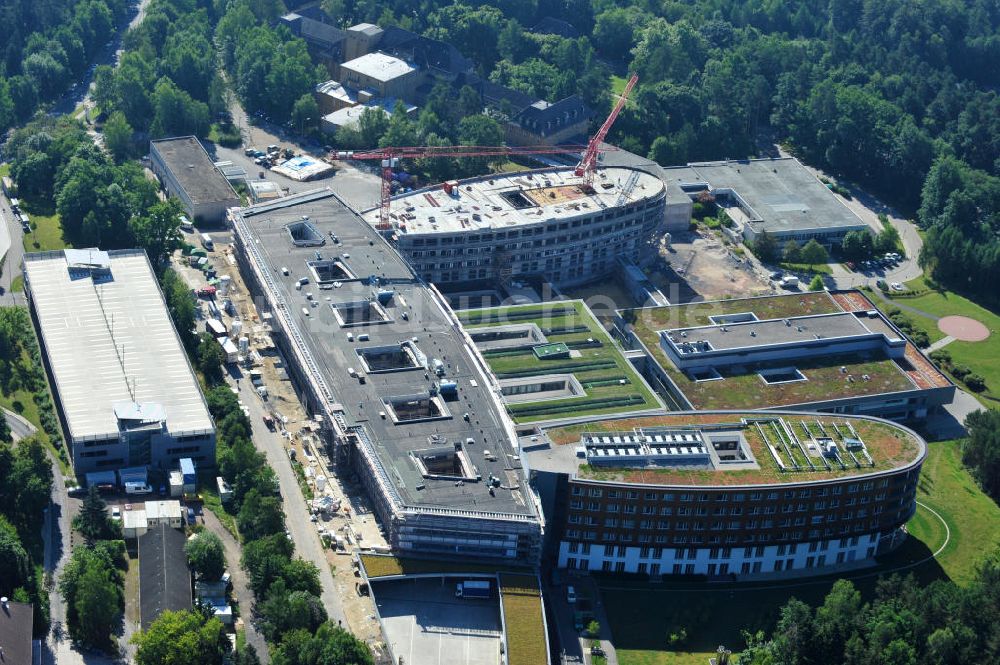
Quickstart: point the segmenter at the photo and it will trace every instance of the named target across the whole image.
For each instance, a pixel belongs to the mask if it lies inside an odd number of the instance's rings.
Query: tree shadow
[[[63,513],[63,505],[54,502],[49,505],[49,516],[51,523],[49,536],[51,545],[49,545],[50,553],[48,572],[53,572],[56,568],[63,555],[63,534],[60,525],[60,519]]]
[[[903,576],[912,574],[920,584],[925,585],[937,580],[951,580],[927,545],[913,536],[892,552],[876,558],[877,566],[802,579],[778,579],[766,582],[717,582],[703,579],[667,578],[658,585],[643,579],[604,578],[599,582],[616,649],[686,653],[713,652],[720,644],[736,651],[744,646],[741,630],[771,632],[778,618],[781,608],[793,597],[815,607],[821,604],[833,585],[840,579],[847,579],[860,591],[864,601],[874,599],[879,581],[897,574]],[[671,634],[681,639],[672,640]]]

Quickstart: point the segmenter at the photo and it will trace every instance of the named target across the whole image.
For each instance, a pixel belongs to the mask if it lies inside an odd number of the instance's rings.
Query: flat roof
[[[186,193],[194,205],[222,202],[231,202],[234,206],[239,204],[239,198],[226,177],[218,169],[205,149],[197,138],[193,136],[168,138],[151,141],[152,148],[161,156],[163,162]]]
[[[357,92],[346,87],[336,80],[330,80],[317,84],[315,91],[318,93],[353,104],[357,103]]]
[[[192,606],[190,575],[184,550],[185,540],[184,532],[162,523],[153,526],[143,535],[138,538],[138,552],[140,572],[140,589],[139,593],[141,626],[144,631],[165,611],[176,611],[188,609]]]
[[[851,313],[841,312],[837,313],[810,315],[780,319],[760,320],[685,328],[676,328],[665,331],[671,341],[677,346],[687,342],[708,342],[713,350],[729,350],[758,347],[764,345],[787,345],[821,338],[831,339],[880,334],[896,341],[903,338],[888,326],[872,326],[875,330],[869,329],[865,322]]]
[[[907,340],[902,363],[881,352],[836,353],[750,364],[742,367],[720,368],[721,376],[707,380],[696,380],[676,367],[659,345],[660,331],[716,325],[711,317],[752,313],[758,319],[767,321],[835,314],[862,312],[878,309],[861,292],[852,290],[841,292],[809,292],[623,310],[618,312],[649,352],[695,409],[739,409],[770,408],[847,398],[951,386],[950,382]],[[794,366],[806,380],[767,384],[757,373],[761,370]],[[874,332],[897,334],[888,324],[870,320]]]
[[[162,410],[170,435],[213,433],[213,421],[166,307],[159,285],[143,250],[116,250],[94,254],[107,258],[109,269],[92,273],[87,269],[71,269],[64,251],[25,254],[24,261],[26,283],[69,435],[75,440],[117,438],[120,430],[116,414],[135,409],[133,402]]]
[[[376,104],[360,104],[340,109],[323,116],[324,121],[338,127],[352,126],[358,123],[364,112],[370,108],[380,110],[386,115],[391,115],[384,108]]]
[[[882,419],[838,414],[772,411],[754,412],[713,410],[605,420],[543,428],[543,444],[536,445],[524,453],[532,470],[568,473],[578,478],[639,484],[693,486],[770,485],[848,479],[902,469],[921,462],[926,454],[926,443],[910,429]],[[648,433],[655,428],[681,428],[711,436],[740,432],[754,464],[650,466],[590,466],[578,453],[582,435],[593,432]],[[825,441],[836,445],[836,457],[823,456],[821,446]]]
[[[3,650],[3,663],[30,665],[33,661],[33,608],[32,604],[13,601],[8,601],[7,607],[0,611],[0,646]]]
[[[374,52],[366,54],[342,64],[341,69],[355,72],[384,83],[416,71],[416,67],[399,58],[380,52]]]
[[[595,180],[595,192],[587,194],[583,189],[584,179],[574,175],[574,168],[561,167],[479,177],[460,181],[452,194],[446,193],[442,184],[394,197],[391,215],[398,223],[399,234],[459,233],[474,230],[502,229],[558,219],[568,220],[598,213],[607,208],[628,205],[655,197],[664,191],[663,181],[646,172],[628,168],[599,168]],[[374,223],[379,216],[377,209],[365,213],[365,218]]]
[[[738,160],[698,163],[664,169],[665,178],[682,186],[707,183],[712,190],[731,189],[754,211],[763,223],[753,228],[776,233],[784,233],[796,231],[867,228],[867,224],[859,217],[795,158],[785,157],[770,159]]]
[[[601,162],[604,167],[625,167],[638,169],[644,171],[658,178],[664,183],[668,204],[682,202],[690,204],[691,200],[689,195],[681,188],[677,180],[666,175],[666,169],[652,160],[640,155],[606,143],[601,148],[609,147],[607,151],[603,152]]]
[[[357,429],[403,504],[535,516],[533,504],[519,488],[524,482],[518,461],[513,426],[494,391],[499,391],[441,295],[432,287],[420,281],[396,251],[376,231],[329,190],[324,188],[244,209],[234,219],[238,234],[252,242],[260,257],[253,266],[269,283],[273,298],[285,305],[286,312],[315,368],[316,380],[325,384],[331,408],[339,409],[343,427]],[[454,450],[458,443],[484,482],[459,482],[452,478],[425,478],[415,458],[421,451],[445,453]],[[456,383],[456,398],[438,396],[436,416],[397,422],[397,411],[386,404],[394,401],[403,409],[410,400],[429,397],[433,384]],[[386,371],[369,371],[363,384],[348,372],[348,368],[364,369],[360,350],[397,356],[401,364]],[[318,272],[306,264],[319,258],[325,263],[326,284],[317,283]],[[291,223],[312,246],[293,245],[288,227]],[[490,495],[484,481],[492,474],[506,486]],[[439,359],[445,376],[439,378],[429,366]],[[392,290],[382,303],[376,296],[379,290]],[[295,288],[302,277],[310,281],[300,289]],[[407,353],[399,352],[404,341]]]

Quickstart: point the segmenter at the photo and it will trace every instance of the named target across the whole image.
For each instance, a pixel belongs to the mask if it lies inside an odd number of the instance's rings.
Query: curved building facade
[[[543,500],[550,532],[549,554],[562,568],[616,573],[752,577],[788,571],[821,574],[871,563],[875,556],[895,548],[905,537],[900,528],[914,515],[917,483],[927,444],[911,430],[881,419],[786,412],[694,412],[562,426],[535,433],[536,445],[527,455],[535,486]]]
[[[592,189],[569,168],[556,168],[454,181],[393,198],[391,215],[398,248],[425,281],[445,286],[453,283],[504,282],[521,277],[540,276],[563,287],[596,280],[617,270],[619,257],[638,263],[654,247],[666,220],[666,189],[661,179],[640,170],[616,167],[599,169]],[[374,224],[379,211],[365,212],[366,219]]]

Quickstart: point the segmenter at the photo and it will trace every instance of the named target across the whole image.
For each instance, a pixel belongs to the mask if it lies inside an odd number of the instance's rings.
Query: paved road
[[[940,440],[965,437],[967,433],[964,426],[965,418],[971,413],[985,409],[977,398],[962,389],[957,388],[953,402],[944,406],[944,413],[929,417],[925,427],[935,440]]]
[[[239,601],[241,615],[244,621],[247,642],[254,647],[262,663],[269,662],[269,652],[264,638],[258,631],[251,615],[254,595],[250,589],[246,573],[240,564],[242,553],[241,546],[233,536],[210,510],[204,510],[202,516],[206,527],[218,535],[223,542],[227,563],[227,567],[232,576],[233,593]]]
[[[906,258],[898,265],[886,271],[880,270],[866,274],[848,271],[839,264],[833,264],[833,286],[843,289],[858,287],[867,284],[874,285],[879,278],[891,282],[905,282],[922,276],[923,272],[917,262],[923,243],[915,225],[903,218],[891,207],[885,204],[866,192],[852,185],[848,188],[852,196],[850,200],[837,196],[842,202],[877,233],[883,229],[877,214],[885,214],[891,223],[898,231],[905,250]],[[819,169],[803,163],[803,167],[817,177],[832,177]],[[783,157],[794,156],[779,147],[779,155]]]
[[[145,12],[151,0],[133,0],[129,3],[134,5],[134,12],[126,26],[119,26],[119,30],[103,52],[95,60],[95,64],[106,64],[116,67],[119,63],[122,52],[121,46],[122,38],[127,31],[139,25],[145,17]],[[58,104],[56,108],[57,112],[66,113],[73,111],[80,102],[83,106],[86,113],[95,108],[92,99],[93,85],[93,70],[88,70],[78,89],[82,88],[84,92],[82,96],[76,91],[70,93],[67,98]]]
[[[12,285],[15,278],[21,274],[21,263],[24,252],[23,241],[23,233],[20,223],[16,221],[8,199],[5,195],[0,194],[0,216],[9,236],[10,246],[3,261],[3,266],[0,272],[0,305],[6,306],[26,304],[22,293],[12,293]]]
[[[254,147],[262,150],[268,145],[278,145],[282,148],[290,147],[298,153],[307,153],[319,158],[324,153],[319,145],[305,143],[281,128],[268,125],[251,125],[239,103],[234,99],[230,111],[234,124],[239,127],[243,138],[243,145],[236,148],[226,148],[220,145],[214,146],[215,161],[230,161],[246,169],[249,179],[259,179],[261,171],[267,180],[274,182],[292,194],[322,187],[329,187],[355,209],[362,210],[377,205],[380,192],[380,177],[372,170],[360,169],[348,164],[338,163],[334,174],[326,177],[305,182],[298,182],[255,165],[252,159],[244,155],[243,148]],[[212,145],[207,147],[212,151]]]
[[[551,605],[555,625],[550,627],[550,632],[554,629],[558,635],[562,665],[590,665],[594,662],[590,652],[590,645],[596,640],[584,636],[575,629],[574,612],[580,608],[580,604],[569,604],[566,599],[566,585],[575,586],[579,601],[589,597],[591,604],[591,610],[601,627],[598,637],[601,646],[605,652],[605,660],[608,665],[618,665],[617,653],[611,640],[610,624],[605,613],[599,588],[593,578],[582,576],[572,576],[566,575],[563,584],[555,585],[548,585],[545,591],[547,602]]]
[[[37,432],[37,428],[27,420],[21,416],[13,412],[3,409],[3,413],[9,425],[15,441],[28,437]]]
[[[53,581],[49,595],[51,628],[42,647],[42,665],[112,665],[120,661],[102,654],[82,652],[76,649],[70,640],[66,628],[66,607],[58,590],[58,580],[70,555],[72,547],[71,523],[73,515],[78,511],[80,500],[69,497],[66,486],[57,461],[50,455],[54,478],[50,504],[46,511],[42,531],[45,546],[43,565],[46,575]]]
[[[310,520],[310,514],[285,449],[283,436],[263,426],[262,421],[265,411],[263,403],[254,390],[249,380],[239,381],[239,396],[250,412],[249,416],[253,425],[253,437],[256,447],[265,453],[269,464],[275,471],[279,479],[286,517],[286,525],[291,534],[298,555],[304,559],[312,562],[318,567],[322,589],[321,599],[330,619],[335,622],[342,621],[346,627],[348,623],[329,564],[315,525]]]

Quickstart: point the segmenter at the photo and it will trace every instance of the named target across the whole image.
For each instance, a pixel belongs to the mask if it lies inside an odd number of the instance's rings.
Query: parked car
[[[121,518],[121,508],[117,505],[112,506],[111,515],[113,519],[120,520]]]
[[[187,518],[188,524],[192,525],[195,524],[196,519],[194,509],[188,506],[187,511]]]
[[[571,585],[568,585],[566,591],[566,595],[567,601],[570,605],[576,603],[577,598],[576,594],[575,587]]]
[[[770,274],[769,277],[772,280],[776,280],[774,281],[781,280],[785,274],[781,271],[775,271]]]

